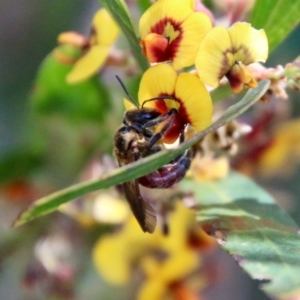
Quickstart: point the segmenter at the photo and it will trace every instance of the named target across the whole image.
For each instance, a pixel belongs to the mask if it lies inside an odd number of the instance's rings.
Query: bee
[[[143,106],[126,111],[124,116],[123,123],[114,136],[114,153],[121,167],[162,150],[164,148],[157,143],[162,139],[164,135],[171,126],[177,111],[176,109],[172,109],[165,114],[162,114],[153,108],[144,107]],[[136,219],[144,232],[154,233],[156,225],[156,213],[153,207],[143,199],[140,193],[139,184],[149,188],[168,188],[182,180],[190,166],[191,160],[190,150],[188,150],[157,170],[135,180],[129,181],[123,184],[123,188],[124,194]],[[152,128],[159,124],[163,124],[158,132],[154,132]],[[118,80],[129,98],[132,99],[121,81],[117,76]],[[184,132],[180,133],[180,142],[184,142]],[[157,97],[144,102],[160,99],[163,97]]]
[[[169,188],[179,182],[185,177],[186,173],[190,167],[191,163],[191,150],[186,150],[183,154],[178,156],[174,160],[169,163],[150,173],[142,177],[138,178],[139,184],[148,188],[155,188],[162,189]]]

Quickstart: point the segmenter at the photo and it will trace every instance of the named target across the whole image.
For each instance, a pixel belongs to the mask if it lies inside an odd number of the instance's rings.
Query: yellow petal
[[[274,140],[270,147],[266,149],[266,151],[262,153],[261,157],[259,159],[259,163],[263,173],[268,174],[273,174],[279,171],[279,172],[286,171],[287,167],[287,157],[290,157],[289,149],[289,145],[285,143],[285,141],[284,140],[274,139]]]
[[[173,67],[177,70],[187,66],[193,65],[195,61],[195,58],[199,48],[200,43],[203,39],[205,35],[212,27],[211,21],[209,17],[205,14],[200,12],[195,12],[187,17],[185,21],[182,24],[182,35],[181,39],[178,43],[178,48],[175,53],[175,57],[172,59],[173,63]]]
[[[103,277],[107,281],[113,284],[120,285],[125,285],[129,281],[130,277],[131,266],[130,265],[131,261],[128,260],[127,254],[128,250],[122,238],[116,238],[114,236],[110,237],[103,237],[98,241],[94,247],[93,252],[93,261],[97,270]]]
[[[166,64],[159,64],[149,68],[143,75],[140,83],[138,96],[139,102],[142,105],[144,101],[161,95],[163,94],[168,95],[173,95],[174,91],[177,74],[175,70],[170,66]],[[155,101],[150,101],[144,106],[149,107],[155,107]]]
[[[217,180],[225,178],[228,174],[230,169],[229,164],[228,158],[223,156],[222,156],[218,158],[213,158],[209,156],[200,157],[200,155],[199,154],[192,162],[191,168],[190,169],[190,173],[191,175],[195,180],[200,182],[205,181],[210,181]]]
[[[277,172],[281,174],[285,172],[289,172],[292,168],[296,166],[299,161],[300,149],[300,119],[294,119],[282,124],[275,130],[274,134],[274,138],[271,144],[264,151],[259,159],[260,168],[262,173],[266,175],[274,174]]]
[[[195,8],[195,0],[185,0],[187,3],[191,8],[193,11]]]
[[[97,72],[101,67],[105,61],[107,57],[109,52],[109,48],[108,47],[98,46],[94,46],[89,49],[87,53],[82,56],[75,64],[71,72],[68,74],[66,79],[68,83],[73,84],[78,83],[85,80],[91,76],[95,75]]]
[[[131,109],[135,109],[136,107],[132,102],[125,98],[123,98],[123,101],[125,108],[126,111]]]
[[[231,52],[231,41],[230,37],[226,28],[218,26],[208,32],[200,45],[197,55],[195,63],[197,69],[200,77],[204,83],[208,85],[213,87],[217,87],[221,78],[225,75],[234,63],[234,58]]]
[[[143,39],[151,32],[159,34],[163,34],[165,27],[169,20],[173,20],[175,23],[180,24],[193,12],[188,1],[176,0],[164,0],[162,1],[158,1],[151,5],[149,9],[144,13],[140,19],[139,26],[139,31],[141,39]]]
[[[119,32],[119,29],[115,22],[112,18],[107,11],[108,10],[101,8],[103,9],[98,10],[95,15],[93,19],[92,26],[92,31],[91,42],[94,46],[96,44],[106,46],[111,46],[111,45],[116,39]]]
[[[179,252],[174,255],[172,255],[164,262],[163,266],[164,267],[159,270],[161,279],[162,278],[164,278],[164,280],[170,283],[182,279],[193,271],[198,267],[199,259],[199,255],[200,254],[195,251],[189,250],[185,250],[181,249],[183,250]]]
[[[258,30],[252,27],[251,28],[251,24],[244,22],[238,22],[228,29],[228,32],[230,36],[232,47],[232,49],[236,49],[234,56],[236,61],[239,61],[246,65],[259,61],[261,62],[265,62],[268,56],[268,42],[264,29]]]
[[[182,73],[178,75],[177,83],[176,81],[175,95],[177,99],[181,99],[182,103],[179,109],[180,116],[186,114],[189,122],[194,128],[198,132],[202,130],[210,125],[212,119],[213,107],[211,98],[206,88],[200,79],[196,76],[191,74],[186,73]]]
[[[268,54],[268,42],[264,30],[255,30],[250,24],[240,22],[234,24],[231,28],[227,29],[222,27],[215,27],[206,35],[201,44],[196,59],[196,67],[202,80],[207,84],[213,87],[217,87],[221,78],[229,72],[236,62],[246,65],[259,61],[266,61]],[[255,86],[255,82],[247,79],[248,85],[251,86]],[[239,82],[238,88],[234,90],[241,90],[242,86]]]
[[[98,272],[102,275],[104,279],[113,284],[120,285],[125,285],[130,279],[131,271],[131,267],[136,260],[137,260],[152,247],[159,245],[161,237],[160,231],[155,231],[152,235],[148,235],[142,232],[135,218],[132,215],[125,224],[121,231],[113,235],[101,237],[94,247],[93,252],[93,261]]]
[[[178,201],[175,206],[175,210],[173,212],[170,216],[169,222],[170,230],[170,234],[162,239],[162,243],[161,246],[166,252],[171,253],[175,253],[179,252],[183,249],[186,249],[189,229],[193,226],[197,226],[195,216],[195,212],[191,209],[184,206],[184,204]]]
[[[134,216],[131,215],[120,233],[116,237],[116,239],[124,238],[124,243],[129,250],[127,254],[132,260],[140,256],[143,252],[159,243],[161,236],[160,230],[156,230],[153,234],[149,235],[142,232],[139,225]]]
[[[148,280],[147,279],[140,289],[139,292],[137,299],[142,300],[153,300],[155,299],[160,300],[165,299],[165,294],[167,290],[167,284],[164,282],[158,280],[152,279]]]

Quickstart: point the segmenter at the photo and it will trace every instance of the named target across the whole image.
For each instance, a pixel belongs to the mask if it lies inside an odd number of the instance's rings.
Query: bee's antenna
[[[139,107],[139,105],[137,101],[133,99],[126,88],[124,84],[118,75],[115,75],[116,78],[120,84],[124,91],[128,97],[130,102],[137,107]]]

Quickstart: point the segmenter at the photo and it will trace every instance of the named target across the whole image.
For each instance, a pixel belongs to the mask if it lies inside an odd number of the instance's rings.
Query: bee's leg
[[[153,154],[158,152],[162,150],[162,147],[158,146],[159,145],[155,145],[151,147],[151,153]]]
[[[154,134],[153,135],[150,140],[149,145],[151,147],[153,147],[164,135],[167,131],[172,125],[174,120],[175,115],[178,113],[176,109],[171,109],[168,113],[163,116],[157,118],[148,122],[143,126],[148,127],[154,126],[165,121],[167,121],[160,131]]]
[[[144,128],[148,128],[156,125],[164,121],[169,118],[169,117],[174,115],[178,113],[176,109],[172,108],[174,109],[172,109],[165,114],[163,115],[161,115],[147,122],[143,125]]]

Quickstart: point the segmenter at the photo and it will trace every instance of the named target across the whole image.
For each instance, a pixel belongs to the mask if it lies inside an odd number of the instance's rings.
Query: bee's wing
[[[126,198],[130,205],[132,211],[143,231],[146,232],[153,233],[155,229],[156,225],[156,215],[155,211],[150,204],[145,201],[141,196],[137,180],[133,181],[130,181],[123,184],[124,193]]]

